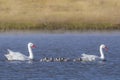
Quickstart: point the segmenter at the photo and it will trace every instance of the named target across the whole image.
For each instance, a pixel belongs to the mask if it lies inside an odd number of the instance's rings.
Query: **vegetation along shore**
[[[120,8],[119,10],[120,5],[120,1],[118,0],[51,0],[53,1],[49,0],[0,0],[0,31],[15,30],[120,30]]]

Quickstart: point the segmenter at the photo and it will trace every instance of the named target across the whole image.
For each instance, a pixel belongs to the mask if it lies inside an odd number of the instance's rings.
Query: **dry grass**
[[[120,1],[118,0],[0,0],[0,22],[4,22],[19,23],[25,23],[37,24],[54,23],[71,23],[76,23],[75,25],[79,23],[87,23],[92,24],[90,23],[96,24],[100,23],[105,24],[103,23],[115,24],[119,24],[120,20]]]

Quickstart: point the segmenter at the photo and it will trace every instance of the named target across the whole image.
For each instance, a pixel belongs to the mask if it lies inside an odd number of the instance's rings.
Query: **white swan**
[[[99,51],[100,49],[100,56],[93,55],[89,55],[84,53],[82,54],[81,61],[95,61],[97,59],[103,60],[104,62],[105,58],[104,53],[103,54],[103,49],[109,50],[108,49],[104,44],[101,44],[100,47]]]
[[[8,54],[5,54],[5,57],[9,60],[20,60],[21,61],[30,60],[34,58],[32,51],[31,47],[32,48],[36,47],[35,46],[34,44],[30,42],[29,44],[28,42],[28,48],[29,56],[26,56],[19,52],[13,52],[12,50],[8,49]]]

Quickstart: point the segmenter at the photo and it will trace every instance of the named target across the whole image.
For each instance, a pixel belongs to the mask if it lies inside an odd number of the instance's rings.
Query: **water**
[[[11,33],[1,33],[0,36],[0,80],[120,80],[120,42],[119,44],[120,38],[120,33],[118,32],[114,32],[102,33],[97,32],[93,33],[68,33],[60,34],[52,33],[54,34],[36,33],[15,33],[17,34]],[[108,52],[105,52],[105,56],[107,60],[106,62],[71,62],[73,61],[67,62],[42,62],[38,61],[42,58],[47,57],[64,57],[74,59],[74,58],[78,58],[82,53],[86,53],[95,55],[99,55],[99,46],[100,44],[104,44],[108,46],[109,50]],[[7,59],[3,55],[7,53],[7,49],[11,49],[14,51],[18,51],[28,56],[27,45],[28,42],[32,42],[38,47],[34,49],[33,49],[35,60],[31,62],[29,61],[23,61],[25,62],[17,61],[7,61]]]

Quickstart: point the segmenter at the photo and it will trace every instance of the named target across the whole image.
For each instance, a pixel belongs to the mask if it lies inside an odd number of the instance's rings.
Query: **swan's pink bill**
[[[36,45],[33,45],[32,48],[36,48]]]
[[[108,51],[108,47],[106,45],[104,49],[107,51]]]

